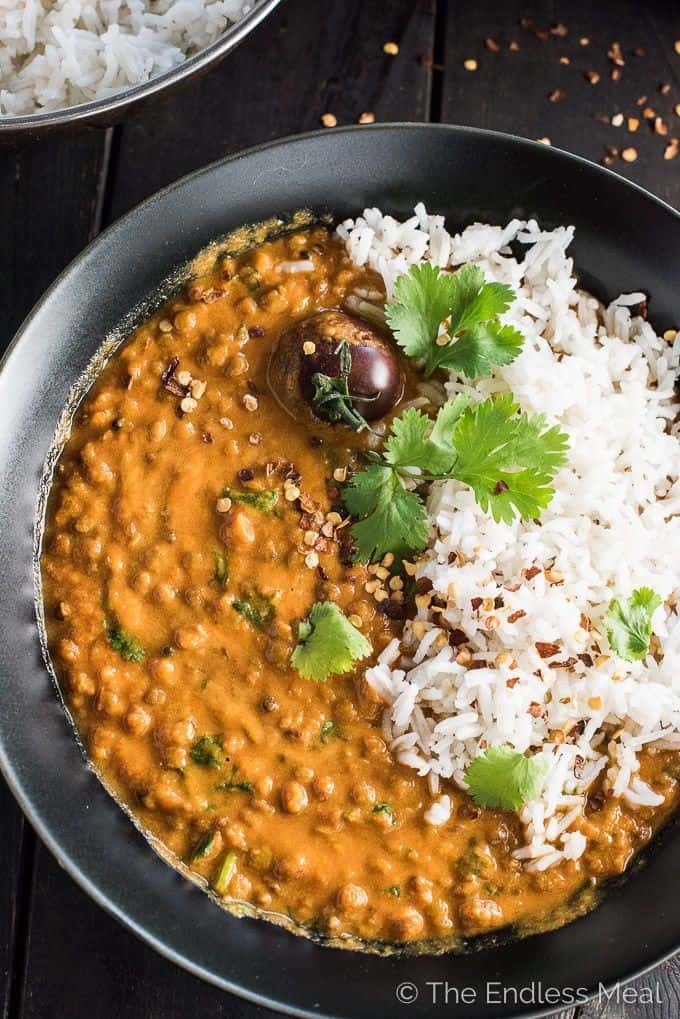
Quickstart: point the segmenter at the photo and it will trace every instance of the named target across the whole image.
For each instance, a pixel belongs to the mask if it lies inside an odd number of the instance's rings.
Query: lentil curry
[[[527,872],[511,852],[520,844],[520,823],[515,813],[483,810],[452,786],[452,819],[436,829],[422,819],[430,799],[425,780],[392,759],[380,732],[381,703],[362,678],[366,667],[401,629],[412,597],[407,577],[390,573],[390,557],[370,568],[354,561],[340,496],[342,484],[376,437],[370,430],[354,431],[343,418],[360,404],[341,400],[323,421],[294,383],[307,357],[317,356],[318,338],[363,340],[364,374],[386,372],[391,394],[386,406],[372,406],[369,383],[361,409],[378,430],[415,390],[409,366],[377,329],[355,317],[357,296],[384,292],[379,276],[350,262],[341,243],[325,228],[311,227],[265,243],[237,257],[220,257],[135,332],[110,360],[76,413],[69,438],[57,465],[48,507],[41,568],[49,647],[62,689],[90,758],[106,784],[173,861],[233,909],[249,908],[303,931],[365,947],[411,942],[430,948],[511,925],[521,931],[564,922],[606,877],[622,872],[677,800],[677,770],[671,752],[642,752],[641,773],[666,798],[663,807],[635,809],[593,792],[582,829],[589,838],[589,851],[546,872]],[[372,655],[345,674],[317,683],[290,667],[300,623],[317,602],[332,602],[370,643]]]

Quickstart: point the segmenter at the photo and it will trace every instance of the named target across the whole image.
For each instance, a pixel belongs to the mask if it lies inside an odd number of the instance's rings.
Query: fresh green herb
[[[409,356],[423,359],[425,377],[430,377],[437,369],[442,368],[473,378],[489,373],[493,366],[510,364],[522,350],[523,336],[512,327],[500,323],[499,316],[506,312],[515,298],[514,290],[506,284],[485,282],[483,273],[477,266],[467,265],[454,274],[443,273],[430,263],[412,267],[407,274],[397,279],[394,288],[394,298],[386,307],[387,321],[399,344]],[[441,325],[446,322],[446,332],[440,336]]]
[[[536,518],[554,495],[551,480],[566,458],[567,436],[556,427],[548,427],[544,416],[522,414],[510,393],[470,406],[462,396],[446,403],[433,421],[412,407],[394,422],[382,456],[375,454],[376,462],[354,475],[344,493],[345,505],[355,521],[351,531],[361,560],[381,559],[388,551],[402,558],[424,548],[427,541],[427,515],[421,495],[404,487],[404,482],[419,483],[454,478],[470,486],[484,511],[490,510],[496,521],[512,522],[516,513],[526,520]]]
[[[214,578],[223,588],[227,588],[229,580],[229,565],[226,553],[222,551],[215,551],[214,555],[215,563]]]
[[[272,489],[267,489],[247,491],[228,488],[224,490],[224,496],[230,498],[232,502],[248,505],[262,512],[272,512],[278,501],[278,493]]]
[[[237,857],[235,851],[229,851],[226,855],[218,871],[213,887],[218,894],[224,895],[228,889],[230,883],[236,869]]]
[[[546,757],[540,754],[530,757],[504,746],[489,747],[468,766],[465,776],[470,795],[479,806],[489,809],[515,810],[540,795],[550,766]]]
[[[330,376],[318,372],[313,375],[311,380],[314,388],[313,406],[318,416],[326,419],[334,424],[344,423],[356,431],[369,427],[366,421],[353,406],[357,399],[349,393],[349,379],[351,368],[351,353],[349,345],[346,341],[342,341],[338,348],[340,363],[340,371],[338,376]]]
[[[328,743],[331,738],[337,735],[337,726],[333,721],[327,720],[322,725],[320,731],[320,741],[325,744]]]
[[[652,619],[654,611],[663,603],[661,597],[650,588],[642,587],[632,592],[628,599],[612,599],[604,620],[607,636],[612,650],[622,658],[628,661],[644,660],[648,652],[652,630]]]
[[[194,850],[191,858],[192,862],[202,859],[209,855],[213,847],[214,843],[215,835],[213,831],[209,831],[199,841]]]
[[[397,885],[393,885],[386,888],[386,893],[396,898],[399,898],[401,894],[400,887]]]
[[[115,621],[108,623],[107,629],[108,639],[112,648],[117,651],[125,661],[139,662],[144,659],[146,653],[139,639],[124,629]]]
[[[252,291],[256,291],[261,285],[261,276],[259,272],[255,267],[249,265],[245,265],[240,268],[238,275],[244,284]]]
[[[329,676],[343,674],[351,670],[355,662],[369,656],[372,650],[371,644],[361,632],[351,624],[336,605],[330,602],[316,602],[308,617],[299,624],[299,642],[292,653],[291,664],[304,678],[325,682]]]
[[[254,790],[253,783],[248,780],[235,781],[235,777],[238,770],[237,766],[233,765],[227,779],[223,782],[217,785],[216,789],[220,791],[240,791],[252,794]]]
[[[384,814],[389,818],[392,824],[396,824],[396,816],[393,810],[388,803],[383,801],[375,805],[372,809],[372,814]]]
[[[240,614],[256,629],[262,629],[271,621],[275,614],[275,609],[272,598],[255,592],[245,595],[233,601],[233,608]]]
[[[217,768],[221,767],[223,760],[223,738],[221,734],[215,735],[211,735],[205,734],[195,741],[190,748],[190,756],[195,763],[202,766]]]

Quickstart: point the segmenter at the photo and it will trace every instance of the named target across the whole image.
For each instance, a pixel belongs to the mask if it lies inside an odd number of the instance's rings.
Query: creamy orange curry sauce
[[[350,674],[321,683],[302,678],[289,666],[300,623],[315,601],[334,601],[371,641],[374,657],[400,630],[413,593],[388,567],[355,565],[340,496],[341,483],[366,446],[365,433],[318,420],[307,406],[295,415],[282,398],[291,380],[271,374],[270,359],[281,334],[318,311],[343,308],[350,293],[383,290],[377,275],[350,263],[340,243],[327,230],[314,227],[262,245],[239,258],[223,257],[142,325],[112,358],[80,407],[56,471],[48,509],[42,564],[45,613],[53,663],[86,749],[98,772],[143,828],[227,904],[244,903],[321,935],[388,943],[447,941],[515,924],[518,929],[563,922],[577,894],[622,871],[676,801],[676,759],[668,753],[642,754],[642,773],[667,799],[661,810],[636,809],[594,793],[583,828],[591,842],[584,856],[543,873],[528,873],[511,854],[521,841],[516,815],[482,810],[453,788],[454,808],[450,822],[436,829],[422,820],[430,801],[425,779],[393,761],[380,732],[381,705],[361,678],[369,659]],[[400,363],[406,398],[413,386],[407,365]],[[288,262],[312,261],[311,271],[289,271]]]

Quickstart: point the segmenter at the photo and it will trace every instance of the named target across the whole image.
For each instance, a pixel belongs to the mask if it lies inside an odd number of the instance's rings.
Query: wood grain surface
[[[612,0],[521,3],[517,0],[479,0],[473,5],[446,0],[286,0],[235,53],[204,76],[132,113],[118,127],[0,147],[0,343],[4,347],[31,306],[69,261],[104,227],[161,187],[208,162],[250,145],[320,126],[320,115],[331,112],[340,124],[355,123],[363,112],[377,119],[463,123],[543,139],[599,162],[608,152],[612,168],[680,208],[680,161],[662,158],[670,137],[679,133],[680,60],[673,43],[680,38],[680,4]],[[39,844],[0,779],[0,1017],[15,1019],[180,1019],[193,1015],[259,1019],[273,1014],[202,983],[152,952],[90,901]],[[674,959],[629,986],[629,998],[604,998],[560,1014],[561,1019],[670,1019],[680,1014],[680,966]],[[660,135],[641,114],[648,107],[664,120],[668,135]],[[619,41],[624,61],[618,81],[607,50]],[[617,153],[634,147],[636,160],[625,163]],[[383,53],[387,41],[398,43],[398,56]],[[630,117],[640,121],[637,131],[627,129]],[[586,78],[588,71],[600,76],[595,85]],[[610,123],[620,113],[624,124]]]

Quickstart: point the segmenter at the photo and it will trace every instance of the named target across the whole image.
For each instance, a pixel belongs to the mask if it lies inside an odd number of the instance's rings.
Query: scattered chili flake
[[[644,118],[649,120],[655,118],[656,114],[654,109],[650,107],[645,107],[642,114]]]
[[[648,98],[646,95],[642,95],[637,98],[635,102],[638,107],[643,107],[646,103]]]
[[[471,606],[473,611],[477,611],[483,603],[483,598],[477,597],[471,598]]]
[[[519,681],[519,677],[512,677],[506,680],[506,687],[511,689],[515,687]]]
[[[614,82],[620,80],[622,73],[620,67],[614,67],[611,72],[611,78]]]
[[[463,64],[464,67],[467,71],[472,72],[476,71],[478,67],[478,62],[474,59],[466,59]]]
[[[448,642],[453,647],[457,647],[468,642],[468,638],[464,631],[455,627],[448,635]]]
[[[674,112],[679,118],[680,116],[680,103],[679,103],[674,106]]]
[[[560,22],[550,27],[550,34],[561,38],[565,37],[568,33],[568,28],[562,23]]]
[[[680,55],[680,39],[674,42],[674,48],[676,53]]]
[[[634,133],[638,130],[640,122],[638,118],[633,117],[629,117],[627,123],[628,130],[633,133]]]
[[[399,46],[394,42],[385,42],[383,49],[384,53],[391,56],[396,56],[399,52]]]
[[[493,52],[499,52],[500,48],[499,44],[491,37],[486,37],[485,44],[486,48]]]
[[[624,119],[623,114],[619,113],[611,116],[611,122],[612,126],[619,127],[623,124]]]
[[[203,432],[201,436],[202,441],[207,444],[211,444],[213,441],[212,433],[208,432]]]
[[[545,712],[545,708],[537,702],[532,702],[527,710],[530,715],[535,718],[539,718],[543,716]]]
[[[664,150],[664,160],[670,160],[677,157],[680,146],[680,141],[676,138],[672,138]]]
[[[335,115],[327,112],[322,115],[320,119],[324,127],[331,128],[337,126],[337,119]]]
[[[624,66],[625,62],[619,42],[613,42],[608,50],[607,55],[612,62],[617,66]]]
[[[570,65],[570,59],[568,56],[562,55],[559,59],[560,64],[567,66]]]
[[[555,103],[564,99],[566,94],[562,89],[556,89],[549,93],[548,98],[551,103]]]
[[[637,57],[644,57],[646,54],[646,50],[642,47],[637,46],[632,51],[633,55]]]
[[[669,83],[661,83],[658,90],[661,95],[666,95],[670,92],[671,88]]]
[[[265,335],[265,331],[264,327],[258,326],[252,326],[248,330],[250,337],[258,338]]]
[[[553,643],[545,642],[534,642],[539,655],[543,660],[554,656],[559,653],[559,646]]]
[[[509,486],[503,480],[499,480],[496,484],[494,488],[494,493],[498,495],[509,490]]]
[[[537,137],[537,141],[545,145],[550,146],[551,144],[551,140],[548,136],[543,136],[538,138]]]
[[[591,655],[587,653],[582,653],[577,656],[578,660],[579,660],[588,668],[592,668],[593,664],[593,660]]]
[[[584,47],[589,45],[590,44],[590,40],[589,38],[584,36],[585,37],[580,37],[579,42],[580,45]]]
[[[665,137],[668,133],[668,128],[665,122],[662,117],[656,117],[654,121],[654,132],[659,135]]]
[[[513,40],[514,41],[510,41],[508,45],[508,49],[513,52],[517,52],[520,48],[518,43],[517,42]]]
[[[585,71],[585,76],[589,83],[593,85],[598,84],[600,80],[600,74],[593,69],[589,69]]]
[[[363,112],[358,119],[358,124],[371,124],[375,122],[375,114],[371,112]]]
[[[533,566],[523,571],[524,576],[526,580],[531,580],[543,571],[537,566]]]
[[[627,147],[622,150],[621,155],[622,160],[628,163],[636,162],[638,156],[637,150],[633,147]]]
[[[516,610],[507,617],[507,622],[512,625],[527,614],[525,610]]]

